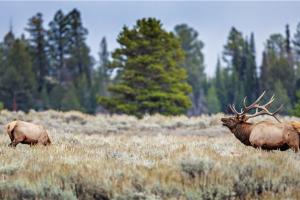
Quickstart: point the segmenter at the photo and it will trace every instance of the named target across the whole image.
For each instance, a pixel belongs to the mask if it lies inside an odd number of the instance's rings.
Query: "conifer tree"
[[[237,103],[241,101],[245,95],[245,91],[244,87],[245,85],[243,81],[245,78],[246,73],[245,58],[244,53],[245,55],[245,42],[242,33],[239,31],[234,27],[232,27],[229,33],[229,34],[226,45],[224,46],[223,57],[224,60],[227,64],[227,70],[229,77],[230,76],[227,83],[228,84],[227,91],[227,99],[228,101],[233,103]]]
[[[218,57],[217,62],[215,76],[215,87],[217,96],[219,100],[220,105],[220,109],[224,112],[226,111],[228,103],[228,87],[227,89],[228,83],[228,78],[227,69],[222,68],[221,63],[219,58]]]
[[[255,51],[254,35],[255,34],[251,33],[250,41],[245,41],[244,51],[244,55],[243,56],[245,68],[246,68],[245,73],[245,77],[243,81],[244,83],[245,81],[244,87],[245,93],[247,96],[248,100],[253,101],[258,95],[258,89],[257,91],[258,85],[258,79],[256,62],[255,57],[256,54]]]
[[[192,105],[187,95],[191,92],[191,88],[186,81],[187,76],[185,71],[180,65],[183,61],[184,57],[184,53],[177,38],[171,33],[164,30],[160,21],[154,18],[144,18],[137,21],[136,25],[131,29],[125,26],[117,39],[121,47],[117,49],[112,53],[113,61],[112,68],[120,70],[120,82],[115,84],[108,89],[112,92],[112,96],[100,98],[100,103],[112,112],[131,114],[140,117],[147,113],[151,114],[160,113],[165,115],[180,114],[185,112]]]
[[[38,90],[40,93],[45,85],[45,79],[46,77],[49,73],[49,65],[46,46],[47,47],[46,35],[46,31],[43,26],[43,20],[42,15],[41,13],[37,13],[36,15],[29,19],[28,26],[26,30],[29,34],[30,38],[29,39],[30,50],[32,57],[33,70],[35,74],[36,78],[38,82]]]
[[[211,85],[209,89],[208,90],[207,97],[207,101],[208,109],[209,113],[217,113],[221,111],[220,101],[219,101],[216,89],[214,85]]]
[[[55,14],[53,19],[49,24],[49,29],[47,33],[48,39],[49,52],[50,60],[50,75],[61,83],[68,81],[71,79],[66,68],[66,56],[68,53],[69,49],[69,45],[67,35],[68,27],[68,23],[63,12],[59,9]]]
[[[202,113],[205,113],[207,109],[205,103],[202,101],[205,99],[204,94],[206,91],[206,75],[204,71],[205,66],[204,65],[204,57],[202,51],[204,46],[203,42],[198,39],[198,32],[186,24],[182,24],[175,27],[175,32],[176,36],[180,39],[181,46],[185,53],[185,59],[183,65],[187,72],[188,76],[188,82],[192,87],[192,93],[191,97],[192,103],[192,108],[188,112],[189,115],[198,115]]]
[[[23,41],[19,39],[15,39],[11,45],[7,55],[4,59],[0,71],[1,71],[0,78],[0,99],[3,100],[5,107],[11,110],[27,110],[33,107],[34,96],[36,93],[36,82],[32,67],[31,58],[26,45]]]
[[[100,97],[101,96],[108,96],[108,92],[107,88],[109,83],[110,83],[111,70],[109,67],[110,63],[109,58],[109,54],[107,46],[107,42],[105,37],[103,37],[100,43],[99,62],[97,77],[97,82],[99,85],[98,89]]]
[[[74,9],[65,16],[65,20],[68,26],[66,33],[68,41],[69,49],[69,57],[66,63],[68,71],[71,73],[71,78],[74,80],[81,76],[85,76],[88,86],[91,87],[92,77],[91,78],[92,70],[92,59],[90,55],[90,50],[86,43],[86,37],[88,33],[87,29],[83,27],[83,25],[80,12],[76,9]]]
[[[262,72],[262,77],[264,77],[264,82],[268,83],[268,88],[262,88],[262,90],[269,89],[274,91],[274,83],[280,80],[285,90],[287,90],[289,96],[292,100],[294,95],[295,73],[292,64],[289,60],[289,56],[287,50],[286,40],[283,35],[279,34],[272,34],[267,41],[264,52],[264,57],[263,64],[266,66],[262,66],[263,71]]]

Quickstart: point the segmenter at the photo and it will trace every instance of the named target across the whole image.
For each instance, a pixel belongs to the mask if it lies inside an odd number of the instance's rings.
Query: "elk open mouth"
[[[222,124],[223,126],[227,126],[226,121],[226,119],[222,118],[221,117]]]

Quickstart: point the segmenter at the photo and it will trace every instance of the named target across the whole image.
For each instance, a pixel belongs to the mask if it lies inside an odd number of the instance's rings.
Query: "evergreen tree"
[[[287,50],[286,39],[280,34],[272,34],[267,41],[263,57],[263,62],[261,78],[265,78],[261,80],[266,83],[264,84],[267,88],[262,87],[262,91],[268,89],[274,91],[274,83],[280,81],[285,89],[288,93],[289,98],[293,100],[295,91],[294,84],[295,86],[295,73],[292,62],[289,60],[291,59]]]
[[[256,63],[255,58],[255,50],[254,35],[255,34],[251,33],[250,42],[246,41],[245,42],[243,60],[244,60],[244,64],[246,69],[245,74],[245,79],[242,81],[245,83],[244,86],[245,93],[250,101],[253,101],[258,95],[258,89],[257,91],[258,85],[258,79]]]
[[[117,39],[121,47],[115,50],[112,56],[113,60],[112,69],[121,69],[121,78],[120,82],[113,85],[109,89],[112,93],[112,97],[100,98],[100,103],[112,112],[125,113],[138,116],[140,117],[146,113],[152,114],[159,113],[167,115],[174,114],[179,114],[183,113],[190,107],[191,103],[187,95],[191,90],[190,86],[186,83],[186,72],[180,65],[184,58],[184,53],[180,47],[180,44],[173,34],[164,30],[160,21],[154,18],[145,18],[137,21],[136,25],[131,29],[125,26]]]
[[[296,33],[295,32],[293,41],[294,58],[295,66],[297,67],[295,71],[295,83],[295,89],[298,90],[300,89],[300,23],[297,24]]]
[[[227,99],[228,101],[233,103],[237,103],[241,101],[245,95],[245,90],[244,88],[245,84],[243,80],[245,80],[246,71],[245,60],[245,42],[241,32],[236,29],[237,28],[232,27],[229,34],[227,41],[227,43],[224,47],[223,57],[225,62],[227,63],[227,75],[230,76],[227,80],[228,87],[227,88]]]
[[[286,28],[286,32],[285,43],[287,55],[288,54],[292,53],[291,52],[290,37],[290,33],[289,26],[287,23]]]
[[[245,43],[241,32],[239,31],[234,27],[232,27],[229,34],[227,43],[224,47],[224,53],[223,51],[225,61],[231,69],[232,70],[236,73],[238,79],[240,80],[244,78],[245,74],[245,69],[243,64],[242,63],[243,55],[243,51]]]
[[[222,111],[226,111],[228,103],[228,92],[227,88],[228,82],[228,74],[226,69],[222,68],[221,63],[219,58],[218,57],[217,61],[215,77],[215,87],[218,99],[219,99],[220,104],[220,108]]]
[[[96,105],[96,93],[94,92],[92,76],[94,60],[90,54],[90,50],[86,43],[87,29],[83,27],[80,11],[74,9],[65,16],[60,9],[55,15],[54,18],[49,24],[50,28],[48,32],[49,43],[50,61],[51,66],[50,75],[59,82],[58,83],[54,81],[49,92],[51,96],[50,98],[50,104],[61,109],[67,110],[73,108],[78,108],[83,109],[88,112],[93,113]],[[65,103],[62,104],[57,102],[65,102],[70,97],[76,98],[73,103],[74,105],[70,105],[65,108]],[[59,90],[68,91],[65,95],[61,96],[56,94]],[[69,92],[68,88],[73,88]],[[80,106],[78,106],[78,101]]]
[[[3,101],[5,107],[12,110],[27,110],[32,107],[35,93],[36,95],[36,82],[32,67],[31,58],[25,43],[19,39],[15,39],[11,45],[8,52],[7,56],[3,58],[3,63],[0,70],[0,100]]]
[[[207,111],[206,104],[202,101],[205,99],[204,94],[206,91],[206,76],[204,70],[205,66],[204,65],[204,57],[202,51],[204,46],[203,42],[198,39],[198,32],[186,24],[182,24],[175,27],[175,32],[176,36],[180,39],[181,46],[185,53],[185,59],[183,65],[187,72],[188,76],[188,82],[192,87],[192,93],[191,97],[192,103],[192,108],[188,112],[189,115],[198,115]]]
[[[270,76],[271,72],[268,55],[266,51],[263,51],[262,60],[260,76],[259,83],[260,86],[259,87],[260,92],[267,91],[271,90],[272,82],[273,81]]]
[[[68,89],[66,89],[63,96],[61,101],[60,110],[65,111],[76,110],[84,112],[86,111],[82,105],[81,104],[80,100],[77,95],[77,91],[76,87],[72,84],[69,84],[69,85]]]
[[[97,79],[99,95],[102,96],[108,96],[108,91],[107,89],[110,82],[111,70],[109,67],[110,63],[109,58],[109,52],[108,52],[106,39],[107,38],[103,37],[100,43],[99,62],[98,72],[97,75]]]
[[[15,41],[15,37],[12,31],[12,29],[10,29],[10,30],[4,37],[3,43],[1,43],[1,48],[3,59],[7,57]]]
[[[64,97],[64,93],[65,95],[66,91],[63,86],[57,83],[54,83],[50,91],[49,92],[48,96],[49,100],[49,107],[56,110],[61,110],[62,108],[61,102]]]
[[[216,89],[214,85],[213,85],[209,88],[207,96],[207,101],[208,109],[209,113],[217,113],[221,111],[220,101],[219,101]]]
[[[96,100],[97,95],[97,91],[94,90],[94,87],[89,86],[87,78],[85,76],[81,76],[76,82],[75,86],[77,97],[82,108],[81,110],[85,109],[85,112],[92,113],[94,113],[96,109],[97,105],[97,98]]]
[[[48,41],[50,61],[50,73],[52,77],[56,79],[61,83],[68,81],[70,81],[71,78],[66,68],[66,56],[68,53],[69,48],[68,37],[68,26],[66,26],[70,23],[66,20],[65,16],[61,10],[60,10],[56,12],[56,13],[53,20],[49,23],[49,29],[47,33],[48,37]]]
[[[40,93],[45,85],[45,78],[49,73],[49,64],[48,62],[46,46],[47,46],[46,37],[46,31],[43,26],[43,20],[42,15],[41,13],[37,13],[36,15],[29,19],[28,26],[25,31],[28,31],[30,36],[29,40],[30,50],[32,57],[33,70],[35,74],[36,78],[38,82],[38,90]]]
[[[293,47],[295,51],[297,63],[298,62],[300,61],[300,21],[297,25],[296,32],[294,35],[293,43]]]
[[[283,109],[281,113],[285,114],[289,114],[291,111],[291,102],[286,89],[284,87],[281,81],[276,81],[274,85],[274,93],[276,96],[276,103],[274,100],[274,104],[273,102],[272,107],[277,108],[281,106],[282,105],[284,105]]]
[[[71,78],[74,80],[80,76],[84,75],[87,81],[88,86],[91,87],[92,77],[91,78],[92,70],[92,59],[90,55],[90,50],[86,43],[86,37],[88,33],[87,29],[83,27],[80,13],[77,9],[73,9],[70,13],[66,15],[65,20],[68,26],[66,33],[68,41],[69,47],[69,57],[67,61],[67,68],[70,73],[71,71]]]

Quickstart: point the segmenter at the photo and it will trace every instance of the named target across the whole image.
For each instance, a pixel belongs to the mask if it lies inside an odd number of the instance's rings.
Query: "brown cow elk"
[[[223,125],[229,128],[230,130],[235,136],[238,139],[245,145],[263,149],[268,150],[274,150],[279,149],[283,151],[292,148],[296,153],[299,149],[300,122],[293,122],[281,123],[275,115],[281,110],[282,106],[281,106],[275,111],[271,113],[268,109],[274,100],[274,94],[268,102],[263,105],[260,105],[260,102],[263,97],[265,93],[264,91],[251,105],[247,106],[246,103],[246,96],[244,99],[244,107],[239,113],[236,109],[234,105],[229,105],[230,110],[236,115],[234,117],[222,118]],[[253,118],[260,115],[268,115],[274,117],[278,122],[267,121],[263,121],[256,123],[251,123],[247,122],[248,119]],[[253,110],[257,110],[253,115],[248,113]]]
[[[17,121],[13,121],[7,124],[6,127],[6,131],[9,136],[12,142],[8,145],[12,147],[16,147],[16,145],[20,143],[24,144],[28,144],[31,146],[37,144],[48,145],[52,144],[48,134],[48,131],[42,126],[27,122],[18,120]]]

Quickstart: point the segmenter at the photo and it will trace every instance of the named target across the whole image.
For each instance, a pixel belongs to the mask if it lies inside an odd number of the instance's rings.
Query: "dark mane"
[[[245,122],[243,122],[238,124],[237,124],[236,128],[233,132],[237,139],[238,139],[244,144],[248,146],[252,145],[251,144],[249,140],[250,135],[253,127],[253,124]]]

